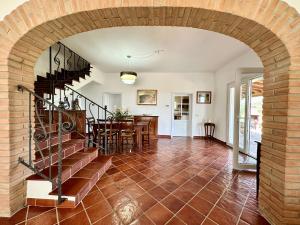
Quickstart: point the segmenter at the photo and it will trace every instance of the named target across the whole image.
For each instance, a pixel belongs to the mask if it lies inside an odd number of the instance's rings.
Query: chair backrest
[[[88,132],[92,132],[94,124],[95,124],[95,118],[93,117],[90,117],[86,118],[86,119],[88,127]]]

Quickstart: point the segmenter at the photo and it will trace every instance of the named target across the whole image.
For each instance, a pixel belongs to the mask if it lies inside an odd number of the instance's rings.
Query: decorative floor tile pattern
[[[206,225],[268,225],[267,221],[259,215],[257,207],[255,175],[254,173],[232,171],[232,151],[216,143],[180,138],[161,139],[140,151],[134,151],[115,155],[113,159],[113,165],[79,205],[74,209],[65,209],[30,207],[25,208],[9,219],[0,218],[0,224],[37,224],[83,225],[87,224],[106,225],[150,225],[171,224]]]

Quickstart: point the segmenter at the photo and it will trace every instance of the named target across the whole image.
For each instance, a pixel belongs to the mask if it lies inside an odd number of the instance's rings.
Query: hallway
[[[35,207],[24,208],[9,220],[0,219],[0,224],[44,224],[79,225],[92,224],[102,225],[117,224],[140,224],[144,225],[153,224],[195,224],[212,225],[216,224],[225,225],[263,225],[268,224],[259,214],[257,210],[255,173],[232,172],[232,151],[216,143],[207,142],[203,140],[196,140],[180,138],[160,139],[142,151],[123,154],[118,154],[113,157],[113,165],[79,205],[74,209],[41,208]]]

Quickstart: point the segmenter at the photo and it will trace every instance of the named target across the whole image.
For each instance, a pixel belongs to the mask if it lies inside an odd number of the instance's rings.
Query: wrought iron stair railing
[[[65,85],[64,88],[64,97],[65,101],[69,102],[67,95],[71,97],[72,98],[72,102],[81,100],[81,104],[78,105],[78,107],[83,106],[79,109],[85,110],[86,112],[86,126],[89,133],[93,128],[93,124],[90,123],[90,118],[91,118],[96,122],[100,120],[103,120],[104,124],[104,135],[105,133],[104,143],[102,147],[104,151],[104,154],[109,154],[108,150],[107,137],[106,138],[107,132],[106,133],[107,127],[107,122],[112,119],[113,119],[113,113],[108,110],[106,105],[102,106],[98,104],[94,101],[85,96],[67,85]],[[92,136],[87,138],[89,138],[89,143],[93,143],[95,144],[93,139],[96,137]],[[64,104],[70,105],[70,103],[60,103],[66,105]]]
[[[19,162],[25,166],[44,179],[50,181],[58,190],[58,202],[62,203],[64,199],[62,197],[62,161],[63,157],[62,152],[62,139],[64,134],[74,131],[76,126],[76,122],[72,116],[62,109],[58,107],[48,100],[43,98],[24,86],[18,85],[18,90],[24,93],[28,94],[28,156],[28,160],[22,157],[19,158]],[[53,165],[53,149],[52,140],[54,132],[53,125],[57,125],[57,144],[58,148],[57,155],[57,179],[52,179]],[[32,153],[37,154],[41,157],[42,161],[42,165],[37,166],[36,162],[33,157]],[[53,115],[52,113],[54,110],[58,112],[58,123],[56,124],[53,123]],[[45,109],[49,110],[47,121],[45,124],[45,115],[41,114],[44,111],[40,108],[42,107]],[[47,145],[42,151],[38,143],[46,141]],[[49,171],[47,176],[40,171],[47,169],[48,166]],[[63,121],[63,116],[69,119]],[[33,98],[35,99],[33,102]],[[34,101],[34,105],[32,104]]]
[[[61,42],[57,42],[48,49],[49,53],[48,59],[49,63],[49,67],[48,71],[44,71],[43,77],[42,74],[37,75],[37,79],[35,83],[35,92],[42,97],[44,94],[55,95],[55,89],[63,90],[65,84],[69,84],[71,85],[74,80],[79,82],[80,78],[84,79],[86,76],[90,76],[91,68],[92,68],[89,62],[69,48]],[[59,93],[61,97],[61,90]]]

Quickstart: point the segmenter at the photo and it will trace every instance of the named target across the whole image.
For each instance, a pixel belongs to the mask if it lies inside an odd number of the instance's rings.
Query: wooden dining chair
[[[103,146],[105,141],[105,136],[106,138],[108,146],[109,145],[115,145],[116,149],[118,149],[118,131],[114,129],[113,128],[113,120],[109,120],[97,119],[98,124],[97,139],[100,146]]]
[[[120,139],[122,149],[124,146],[124,142],[126,139],[126,143],[128,146],[130,140],[132,147],[134,147],[136,143],[135,141],[136,139],[136,133],[134,127],[134,121],[132,120],[123,120],[121,121],[120,122]]]
[[[150,121],[145,121],[146,124],[147,122],[147,126],[144,127],[142,133],[142,139],[143,143],[146,142],[149,144],[150,144],[150,131],[151,121],[149,120]]]

